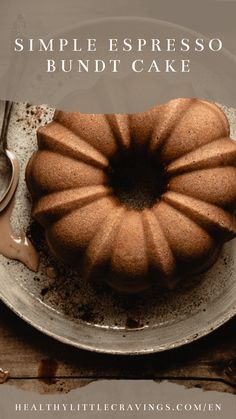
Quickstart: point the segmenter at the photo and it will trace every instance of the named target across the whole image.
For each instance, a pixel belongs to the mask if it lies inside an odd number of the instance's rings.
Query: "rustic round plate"
[[[17,261],[10,261],[0,255],[0,298],[18,315],[36,328],[62,342],[84,349],[115,354],[145,354],[174,348],[192,341],[211,332],[232,317],[236,312],[236,283],[235,279],[236,241],[234,240],[225,245],[217,262],[209,271],[190,280],[185,280],[185,285],[171,292],[147,293],[137,296],[119,296],[104,286],[94,287],[82,281],[75,272],[65,269],[48,256],[42,232],[37,225],[30,220],[30,200],[27,191],[24,176],[25,167],[29,157],[36,146],[36,128],[52,118],[53,110],[43,106],[30,106],[23,104],[17,104],[10,128],[10,145],[18,155],[21,165],[21,175],[17,195],[17,200],[12,219],[15,230],[20,232],[22,228],[27,228],[32,240],[40,253],[41,259],[39,272],[35,274]],[[234,109],[224,108],[229,117],[233,136],[236,132],[236,113]]]

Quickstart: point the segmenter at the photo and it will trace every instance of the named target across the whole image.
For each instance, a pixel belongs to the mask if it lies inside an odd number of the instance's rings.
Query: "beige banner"
[[[6,402],[0,401],[1,419],[37,419],[41,418],[46,419],[56,418],[61,419],[68,418],[83,418],[88,419],[113,418],[120,419],[133,418],[137,419],[156,418],[172,418],[190,419],[200,418],[235,419],[236,413],[236,400],[233,395],[215,392],[205,392],[199,389],[187,389],[179,385],[165,382],[159,383],[149,380],[119,380],[104,380],[91,383],[84,387],[72,391],[68,394],[56,395],[40,395],[29,391],[17,390],[8,385],[0,388],[0,398]]]
[[[232,18],[236,10],[236,2],[209,1],[187,2],[165,2],[147,1],[113,2],[101,1],[57,1],[34,3],[23,0],[19,4],[15,1],[6,2],[2,7],[0,19],[1,28],[0,55],[0,99],[10,99],[18,101],[26,101],[36,104],[43,103],[66,110],[79,110],[86,113],[137,112],[144,110],[155,104],[164,102],[175,97],[199,97],[234,106],[236,99],[234,84],[235,80],[236,60],[234,56],[235,25]]]

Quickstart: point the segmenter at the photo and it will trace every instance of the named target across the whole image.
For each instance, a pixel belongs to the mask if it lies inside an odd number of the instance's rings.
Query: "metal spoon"
[[[10,120],[13,102],[7,101],[5,103],[5,107],[2,127],[0,137],[0,212],[4,209],[9,202],[15,190],[15,187],[13,191],[11,188],[13,181],[15,173],[15,167],[14,162],[15,156],[11,151],[7,149],[7,136],[8,128]],[[7,196],[10,191],[11,190],[11,196]]]

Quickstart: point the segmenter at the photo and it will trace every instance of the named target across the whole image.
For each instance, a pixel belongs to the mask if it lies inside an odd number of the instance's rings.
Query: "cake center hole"
[[[151,208],[160,198],[160,197],[166,188],[166,184],[163,167],[156,159],[152,158],[145,153],[138,153],[133,151],[131,152],[127,152],[121,156],[119,156],[110,161],[111,169],[109,175],[110,181],[110,185],[113,189],[116,196],[119,200],[129,208],[137,209],[141,210],[145,208]]]

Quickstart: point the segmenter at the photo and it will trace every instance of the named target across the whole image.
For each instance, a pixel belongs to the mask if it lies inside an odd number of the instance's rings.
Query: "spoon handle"
[[[7,147],[7,136],[8,128],[10,120],[13,103],[12,101],[6,101],[5,104],[4,115],[3,120],[0,137],[0,149],[4,151]]]

